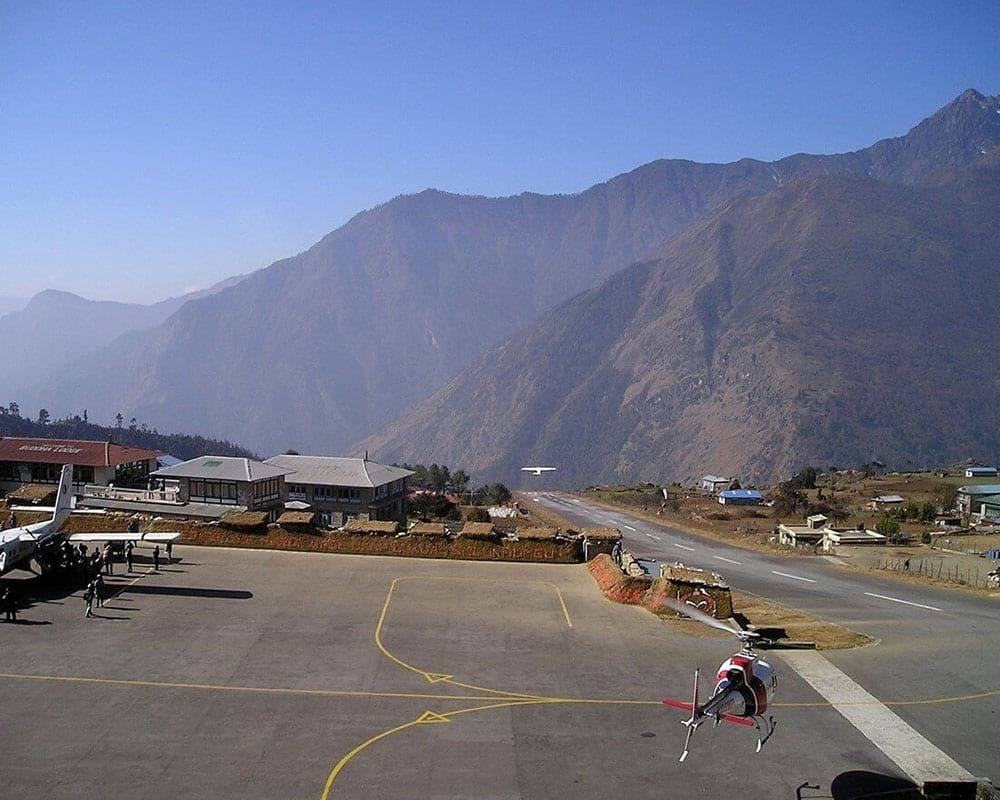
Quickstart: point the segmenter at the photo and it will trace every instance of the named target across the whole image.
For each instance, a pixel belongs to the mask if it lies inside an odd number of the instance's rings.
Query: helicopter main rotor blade
[[[671,599],[666,599],[664,603],[679,613],[706,625],[726,632],[741,638],[748,636],[748,632],[736,629],[722,621],[716,619],[707,614],[700,609],[690,604],[684,603]]]

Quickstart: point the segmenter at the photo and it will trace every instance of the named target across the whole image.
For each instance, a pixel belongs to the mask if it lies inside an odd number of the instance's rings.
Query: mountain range
[[[156,326],[119,338],[26,392],[22,405],[45,404],[55,413],[89,407],[92,418],[110,418],[118,411],[164,428],[201,430],[269,453],[291,447],[310,452],[341,452],[364,437],[380,456],[446,461],[504,477],[527,454],[582,461],[562,473],[569,480],[672,475],[711,464],[750,470],[746,429],[736,423],[748,410],[741,391],[757,386],[755,408],[791,420],[791,408],[760,405],[779,394],[788,404],[819,390],[806,367],[825,349],[794,325],[787,306],[828,290],[831,304],[810,304],[811,311],[861,326],[836,330],[846,353],[866,354],[866,329],[843,301],[858,302],[848,284],[873,280],[860,254],[867,246],[901,260],[897,288],[902,306],[937,320],[931,298],[903,280],[918,253],[895,241],[892,224],[915,230],[931,252],[959,253],[950,247],[972,247],[966,237],[951,243],[924,225],[936,215],[898,221],[908,199],[925,207],[959,202],[961,183],[946,190],[940,172],[969,168],[1000,145],[1000,99],[969,90],[906,133],[852,153],[704,164],[679,160],[659,160],[573,195],[485,198],[428,191],[395,199],[358,215],[305,252],[266,268],[213,295],[189,301]],[[798,378],[758,387],[754,370],[732,389],[729,364],[749,367],[762,352],[727,349],[755,331],[782,342],[780,367]],[[783,428],[781,441],[768,440],[763,424],[753,441],[761,476],[806,456],[806,430]],[[956,359],[954,344],[929,333],[929,367],[940,372]],[[756,269],[772,303],[745,303],[739,292],[757,295],[757,285],[742,272]],[[851,403],[826,409],[828,426],[849,428]],[[881,441],[844,443],[828,451],[850,459],[862,449],[881,447]],[[671,440],[697,449],[683,456],[660,456]],[[779,210],[796,209],[801,236],[793,236]],[[913,402],[936,407],[926,385],[918,385]],[[504,437],[487,435],[502,408]],[[621,417],[611,431],[595,424],[605,414]],[[805,256],[815,250],[824,253],[818,273]],[[845,388],[857,388],[858,376],[836,374]],[[648,402],[672,409],[653,420]],[[829,228],[826,213],[840,219],[845,229]],[[637,366],[651,370],[635,385]],[[853,265],[834,281],[841,263]]]
[[[928,185],[906,186],[852,176],[810,177],[759,197],[738,199],[691,226],[651,259],[621,271],[600,286],[567,301],[467,369],[443,389],[366,444],[375,453],[405,460],[426,454],[478,473],[514,480],[521,464],[556,464],[561,485],[637,480],[640,476],[689,480],[707,472],[740,476],[743,481],[768,480],[806,465],[855,466],[876,457],[894,465],[923,465],[1000,454],[1000,373],[995,370],[1000,314],[996,285],[1000,239],[1000,158],[970,171],[936,174]]]
[[[149,304],[91,300],[69,292],[50,289],[41,292],[0,317],[0,341],[5,342],[4,359],[5,388],[11,397],[38,383],[39,375],[51,376],[72,364],[85,363],[90,356],[123,336],[156,326],[168,318],[188,301],[211,295],[240,281],[243,275],[226,279],[208,288]],[[108,358],[113,355],[108,351],[102,357]]]

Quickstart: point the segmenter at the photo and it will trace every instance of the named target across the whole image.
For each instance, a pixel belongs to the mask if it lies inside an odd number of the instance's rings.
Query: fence
[[[982,568],[965,567],[958,563],[948,564],[942,559],[929,559],[912,557],[904,559],[880,559],[875,567],[880,570],[915,574],[976,588],[998,588],[1000,581],[996,576],[997,570],[991,563],[985,562]]]

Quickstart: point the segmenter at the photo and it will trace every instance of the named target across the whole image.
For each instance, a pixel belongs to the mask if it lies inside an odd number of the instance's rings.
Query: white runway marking
[[[778,575],[784,577],[800,581],[812,583],[816,583],[815,580],[778,571],[772,570],[772,574]]]
[[[645,533],[646,536],[651,539],[657,541],[662,541],[659,539],[661,538],[649,533]]]
[[[806,651],[785,651],[779,655],[845,718],[918,784],[928,781],[975,781],[974,777],[945,753],[936,747],[820,654]]]
[[[935,607],[888,596],[869,592],[865,592],[864,594],[871,597],[925,609],[941,613],[942,609]]]
[[[742,562],[736,561],[725,557],[717,556],[713,557],[718,560],[736,565],[742,565]]]
[[[693,551],[696,549],[682,544],[677,543],[673,543],[675,547],[676,547],[689,551]]]
[[[637,529],[629,525],[622,523],[623,527],[629,530],[634,532],[638,530]]]

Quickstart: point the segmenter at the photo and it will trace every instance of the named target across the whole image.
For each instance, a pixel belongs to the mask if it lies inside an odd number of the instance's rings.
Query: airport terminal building
[[[188,505],[205,505],[253,511],[268,511],[273,518],[283,509],[286,493],[285,475],[289,470],[246,458],[219,456],[203,456],[157,470],[151,474],[163,490],[176,492],[177,503]]]
[[[157,451],[120,445],[111,441],[65,440],[36,438],[2,437],[0,441],[0,492],[13,491],[23,484],[57,484],[64,464],[74,464],[74,482],[78,488],[88,484],[105,486],[146,487],[150,473],[157,469]]]
[[[288,497],[289,502],[304,504],[319,514],[324,524],[339,527],[349,519],[372,520],[403,520],[405,512],[404,503],[408,479],[413,473],[408,470],[371,461],[366,458],[356,458],[292,455],[279,455],[266,460],[266,464],[287,471]]]

